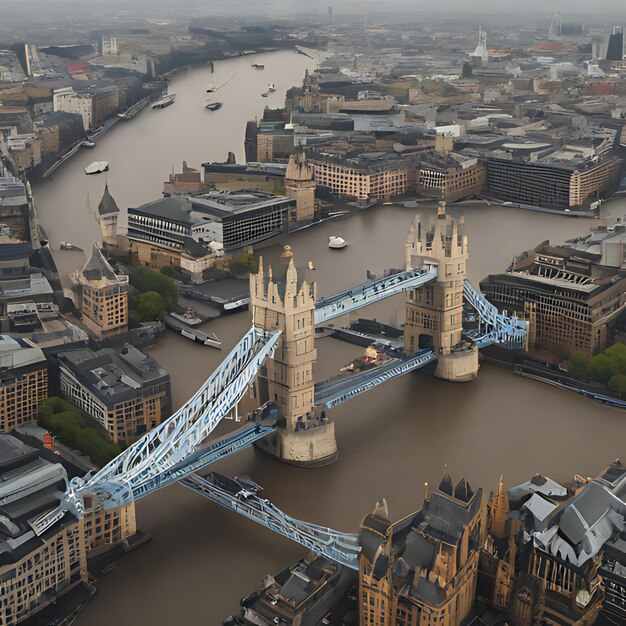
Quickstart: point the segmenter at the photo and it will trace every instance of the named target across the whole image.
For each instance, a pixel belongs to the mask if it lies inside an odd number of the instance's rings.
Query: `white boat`
[[[269,93],[272,93],[276,91],[275,85],[272,83],[268,83],[268,84],[267,88]]]
[[[80,145],[85,148],[94,148],[96,145],[96,143],[90,140],[83,140]]]
[[[84,170],[87,175],[96,174],[107,171],[109,168],[109,163],[106,161],[96,161],[87,166]]]
[[[153,103],[152,106],[153,109],[160,108],[164,108],[173,104],[175,100],[176,94],[171,94],[163,97]]]
[[[265,67],[266,66],[262,64],[258,64],[254,63],[253,65],[252,63],[252,68],[256,69],[257,70],[263,70]]]
[[[334,249],[341,249],[347,247],[347,242],[342,238],[338,236],[330,236],[329,238],[328,247]]]
[[[209,93],[213,93],[216,89],[216,85],[215,87],[214,83],[209,83],[206,88],[206,92]]]
[[[63,250],[73,250],[74,248],[73,244],[72,244],[69,242],[61,242],[60,245],[60,249]]]
[[[240,309],[247,308],[249,305],[250,299],[249,297],[245,297],[234,301],[230,301],[223,304],[223,308],[225,312],[232,312],[236,311]]]

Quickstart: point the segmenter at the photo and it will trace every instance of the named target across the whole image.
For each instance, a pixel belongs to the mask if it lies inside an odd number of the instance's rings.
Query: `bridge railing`
[[[267,500],[259,497],[254,487],[244,483],[238,484],[237,479],[230,479],[212,472],[206,477],[194,474],[182,480],[182,484],[218,504],[244,516],[322,555],[353,569],[359,569],[358,560],[360,549],[357,535],[353,533],[344,533],[321,526],[298,520],[287,515]],[[225,486],[230,485],[230,489]]]
[[[71,482],[59,509],[72,510],[79,516],[83,514],[82,495],[95,494],[100,498],[99,506],[110,508],[125,504],[146,494],[159,487],[169,471],[188,460],[217,425],[239,402],[265,360],[273,352],[281,331],[268,332],[252,327],[194,395],[173,415],[130,446],[92,477],[86,479],[74,478]],[[37,534],[44,532],[58,515],[58,511],[54,510],[36,520],[32,525]]]
[[[501,344],[516,349],[526,349],[527,343],[528,322],[502,313],[479,292],[467,278],[464,283],[464,296],[466,300],[477,312],[480,320],[478,333],[472,339],[479,348],[495,343]]]
[[[390,275],[372,282],[363,284],[319,300],[315,306],[315,325],[324,323],[403,292],[424,285],[437,277],[437,266],[427,266]]]

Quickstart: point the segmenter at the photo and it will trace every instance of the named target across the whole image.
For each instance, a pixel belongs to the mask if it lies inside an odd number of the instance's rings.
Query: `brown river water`
[[[447,463],[454,479],[466,475],[474,488],[493,489],[502,474],[507,485],[515,485],[539,471],[561,481],[575,474],[594,475],[614,458],[626,456],[626,415],[577,396],[484,364],[477,379],[471,383],[452,385],[416,372],[377,388],[333,410],[340,457],[332,466],[312,470],[283,465],[252,449],[218,463],[214,468],[230,475],[247,474],[265,488],[264,495],[292,516],[347,531],[355,531],[361,518],[384,496],[395,519],[420,506],[424,482],[437,483]],[[169,92],[178,94],[174,105],[161,111],[146,109],[131,121],[117,123],[92,151],[84,150],[60,168],[51,179],[35,186],[35,197],[42,224],[50,240],[60,272],[67,273],[83,264],[82,252],[57,250],[63,240],[87,249],[99,237],[92,207],[97,206],[104,184],[104,176],[85,176],[82,169],[93,160],[109,160],[108,186],[122,209],[158,198],[172,166],[179,170],[183,159],[196,168],[204,161],[224,160],[230,150],[242,161],[245,121],[261,115],[264,106],[281,106],[286,89],[301,82],[306,68],[313,69],[317,61],[286,51],[216,63],[213,77],[205,67],[186,71],[173,79]],[[144,625],[216,625],[239,608],[239,599],[257,587],[266,573],[274,572],[303,554],[303,548],[176,485],[142,500],[137,505],[138,526],[153,536],[152,542],[120,560],[114,570],[98,576],[99,594],[76,621],[77,626]],[[284,237],[262,253],[276,259],[283,243],[291,244],[299,265],[313,260],[320,296],[364,281],[367,269],[375,273],[402,264],[404,237],[417,209],[380,205],[336,222],[329,222]],[[503,270],[515,254],[548,238],[555,243],[588,232],[593,220],[562,217],[476,203],[450,207],[452,215],[465,214],[470,247],[469,275],[475,283],[487,274]],[[250,325],[249,312],[215,320],[209,327],[224,340],[221,353],[168,332],[151,354],[170,372],[176,408],[190,396]],[[318,340],[318,378],[329,377],[363,350],[331,339]],[[401,297],[368,310],[366,316],[393,323],[403,322]],[[224,102],[222,109],[212,113],[203,109],[206,83],[220,84],[232,78],[214,97]],[[339,251],[326,248],[329,234],[345,237],[350,246]],[[604,206],[603,214],[622,215],[626,210],[622,200]],[[268,82],[275,82],[278,91],[268,98],[260,97]],[[265,63],[265,72],[252,70],[251,62]],[[233,426],[229,422],[217,428],[221,434]],[[420,207],[421,213],[433,213],[433,207]]]

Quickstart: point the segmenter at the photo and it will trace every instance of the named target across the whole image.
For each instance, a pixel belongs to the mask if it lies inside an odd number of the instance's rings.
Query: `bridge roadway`
[[[257,495],[261,488],[250,480],[239,478],[230,478],[211,471],[205,478],[196,474],[190,475],[180,481],[183,485],[218,504],[250,519],[322,555],[353,569],[358,569],[358,557],[361,550],[357,534],[340,532],[321,526],[298,520],[287,515],[267,500]]]
[[[130,446],[93,476],[72,479],[63,500],[57,508],[32,522],[33,531],[39,535],[61,518],[66,510],[73,511],[79,518],[83,513],[82,496],[88,494],[98,497],[100,507],[113,508],[140,498],[162,486],[181,478],[184,474],[184,468],[209,434],[237,405],[252,382],[264,361],[273,352],[281,331],[267,332],[257,328],[251,328],[193,396],[173,415]],[[199,470],[200,454],[196,460],[195,467]]]
[[[403,272],[396,273],[378,280],[363,284],[353,288],[319,300],[315,305],[314,321],[316,325],[322,324],[334,319],[358,310],[364,307],[411,289],[419,287],[429,282],[437,277],[437,266],[427,266],[423,268],[416,268]]]
[[[322,405],[329,409],[333,408],[354,397],[387,381],[423,367],[437,358],[432,349],[421,350],[408,358],[399,354],[379,366],[367,370],[353,376],[346,377],[338,376],[315,386],[315,406]]]

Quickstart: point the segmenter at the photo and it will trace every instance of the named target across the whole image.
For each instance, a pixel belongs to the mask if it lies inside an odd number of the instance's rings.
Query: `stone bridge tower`
[[[437,278],[428,284],[407,293],[405,329],[405,350],[409,355],[423,348],[432,348],[437,356],[436,376],[447,380],[459,382],[474,379],[478,371],[478,349],[462,341],[463,306],[463,291],[468,255],[467,237],[463,217],[458,221],[446,214],[445,202],[440,202],[436,222],[429,229],[423,226],[418,215],[409,231],[406,244],[406,268],[435,264],[438,268]]]
[[[256,388],[258,404],[273,400],[278,405],[280,417],[278,431],[257,443],[259,448],[289,463],[306,466],[319,466],[335,461],[337,454],[334,424],[327,419],[324,412],[317,413],[314,406],[314,388],[313,367],[317,354],[314,343],[315,330],[314,311],[316,296],[316,284],[299,278],[293,259],[288,252],[288,264],[274,270],[269,266],[266,271],[261,258],[258,273],[250,276],[250,305],[253,325],[264,330],[280,329],[282,333],[276,348],[273,359],[269,359],[257,378]]]

